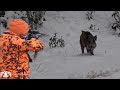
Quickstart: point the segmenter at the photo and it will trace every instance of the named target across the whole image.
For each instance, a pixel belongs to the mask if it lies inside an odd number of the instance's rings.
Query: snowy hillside
[[[114,77],[112,77],[113,74],[118,73],[119,73],[120,65],[119,57],[120,42],[120,38],[116,37],[113,33],[110,27],[110,25],[113,21],[111,17],[112,12],[96,12],[94,20],[90,21],[87,20],[85,16],[86,11],[82,12],[72,11],[64,12],[66,11],[56,12],[51,12],[51,11],[46,13],[46,16],[45,16],[47,20],[44,24],[44,26],[41,30],[45,32],[51,36],[41,38],[44,42],[46,46],[44,50],[45,51],[40,52],[35,62],[31,64],[32,70],[31,74],[31,78],[49,78],[47,79],[52,78],[52,79],[59,78],[66,78],[64,79],[73,78],[92,78],[93,75],[93,78],[119,78],[118,74]],[[95,54],[94,56],[90,56],[86,54],[84,55],[81,54],[81,51],[79,43],[79,38],[82,30],[90,31],[93,35],[98,35],[97,46],[95,50]],[[63,48],[58,48],[50,49],[48,45],[49,39],[56,31],[60,36],[62,35],[67,45]],[[92,24],[96,25],[96,29],[94,33],[88,29],[92,22]]]
[[[93,78],[97,79],[98,78],[103,79],[108,79],[113,78],[120,79],[120,38],[115,35],[113,31],[110,27],[111,23],[115,22],[114,21],[111,16],[113,12],[111,11],[96,11],[93,20],[89,21],[87,20],[85,15],[87,11],[47,11],[45,15],[46,20],[47,21],[43,23],[43,27],[39,29],[41,32],[46,34],[49,35],[41,38],[39,39],[43,41],[45,45],[45,46],[44,50],[40,52],[36,59],[33,63],[30,63],[31,71],[31,79],[79,79],[83,79],[83,78],[87,79]],[[81,52],[79,41],[81,32],[81,30],[90,31],[93,35],[97,35],[98,39],[97,40],[97,46],[94,52],[96,54],[92,56],[86,54],[82,55]],[[63,38],[65,41],[65,47],[63,48],[58,47],[56,48],[50,48],[48,44],[49,42],[50,37],[54,35],[54,33],[57,33],[58,38],[59,37],[63,36]],[[91,31],[89,28],[91,24],[95,25],[95,30]],[[32,56],[35,53],[31,53]]]

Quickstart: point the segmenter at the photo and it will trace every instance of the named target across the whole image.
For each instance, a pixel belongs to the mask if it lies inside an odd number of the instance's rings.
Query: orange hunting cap
[[[13,32],[14,33],[19,35],[23,34],[27,34],[29,30],[29,26],[24,20],[20,19],[12,19],[11,21],[10,19],[9,26],[9,31]]]

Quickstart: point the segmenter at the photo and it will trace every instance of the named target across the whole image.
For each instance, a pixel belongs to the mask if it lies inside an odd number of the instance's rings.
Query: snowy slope
[[[45,16],[47,21],[44,23],[44,27],[40,30],[45,32],[50,35],[46,37],[40,39],[44,41],[45,47],[44,51],[40,52],[38,58],[37,56],[37,60],[32,63],[31,66],[32,71],[31,72],[31,78],[34,79],[44,78],[51,79],[62,78],[66,79],[70,78],[89,78],[89,76],[87,77],[88,73],[92,72],[93,71],[98,73],[99,74],[100,71],[105,72],[106,75],[98,75],[99,76],[94,78],[109,78],[114,74],[119,72],[120,66],[120,62],[119,58],[120,58],[119,52],[120,46],[120,38],[117,37],[111,32],[110,25],[113,21],[111,17],[112,12],[96,12],[94,20],[90,21],[86,20],[86,19],[85,15],[86,11],[62,11],[58,12],[52,11],[48,11]],[[90,56],[86,54],[82,56],[79,43],[79,38],[82,30],[90,31],[93,35],[98,35],[97,46],[95,50],[95,54],[94,56]],[[50,49],[48,45],[48,43],[50,36],[53,36],[53,35],[56,31],[60,37],[62,35],[67,45],[63,48],[58,48]],[[94,32],[93,32],[88,29],[91,24],[91,23],[95,25],[96,25],[96,31]],[[90,74],[92,75],[93,74],[94,76],[94,73]],[[119,75],[118,78],[120,77]]]
[[[85,15],[87,11],[47,11],[45,17],[47,21],[43,23],[43,27],[39,29],[41,32],[47,34],[48,36],[40,38],[45,44],[45,47],[43,51],[39,52],[39,54],[35,61],[32,63],[30,63],[31,70],[31,74],[30,75],[31,79],[75,79],[81,79],[85,78],[85,79],[89,78],[102,79],[108,79],[113,78],[120,79],[120,59],[119,61],[120,55],[120,38],[116,36],[112,30],[111,30],[110,26],[114,21],[111,16],[113,12],[111,11],[96,11],[95,15],[93,20],[89,21],[87,20]],[[90,31],[93,35],[97,35],[98,37],[96,44],[97,42],[97,47],[94,52],[95,54],[94,56],[90,56],[86,54],[82,55],[80,47],[79,42],[81,31],[81,30]],[[63,36],[63,38],[65,41],[65,47],[63,48],[54,48],[52,49],[48,46],[49,38],[54,35],[55,32],[57,32],[59,37]],[[91,24],[95,25],[95,30],[94,32],[88,29]],[[11,11],[11,17],[13,13]],[[8,16],[10,16],[9,13]],[[33,53],[30,54],[33,55]]]

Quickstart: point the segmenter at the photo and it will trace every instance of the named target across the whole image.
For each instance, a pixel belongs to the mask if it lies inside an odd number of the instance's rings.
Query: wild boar
[[[89,31],[83,31],[82,29],[82,33],[80,37],[80,44],[82,52],[82,54],[84,54],[84,50],[86,47],[87,53],[88,53],[92,55],[94,55],[94,53],[93,52],[97,45],[96,46],[97,35],[93,36]]]

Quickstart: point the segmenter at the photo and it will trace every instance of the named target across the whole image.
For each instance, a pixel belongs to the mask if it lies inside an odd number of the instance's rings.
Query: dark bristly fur
[[[86,48],[88,54],[89,52],[92,56],[93,55],[95,54],[93,52],[97,45],[96,44],[97,36],[93,36],[89,31],[83,31],[82,29],[82,33],[80,37],[80,44],[82,52],[83,55],[84,53],[84,48]]]

